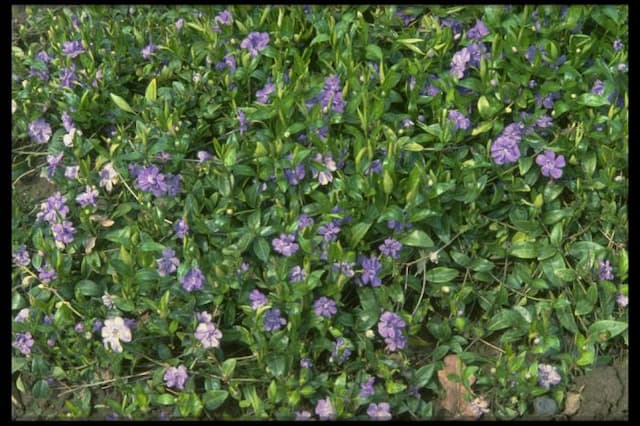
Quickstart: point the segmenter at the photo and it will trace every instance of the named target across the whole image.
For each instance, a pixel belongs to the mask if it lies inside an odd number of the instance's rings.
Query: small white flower
[[[116,352],[122,352],[123,349],[119,341],[130,342],[132,338],[131,330],[129,328],[124,322],[123,318],[119,317],[114,318],[105,319],[104,325],[101,331],[105,348],[111,347],[112,350]]]
[[[73,145],[73,140],[76,133],[76,129],[72,127],[71,131],[63,136],[63,144],[68,147],[72,147]]]

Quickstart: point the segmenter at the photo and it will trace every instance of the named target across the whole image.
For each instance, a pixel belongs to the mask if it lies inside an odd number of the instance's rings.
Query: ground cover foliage
[[[627,238],[628,140],[627,7],[621,6],[376,6],[206,6],[26,7],[23,21],[14,28],[12,46],[12,399],[65,400],[54,415],[33,403],[31,415],[44,418],[89,418],[97,414],[120,419],[351,419],[516,418],[532,413],[544,395],[563,408],[572,376],[608,363],[627,349]],[[27,185],[50,189],[29,200]]]

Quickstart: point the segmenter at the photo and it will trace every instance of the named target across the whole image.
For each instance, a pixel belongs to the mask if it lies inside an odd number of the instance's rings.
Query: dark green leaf
[[[264,262],[268,260],[270,252],[270,247],[267,241],[263,238],[257,238],[253,244],[253,250],[257,257]]]
[[[426,279],[431,282],[436,283],[445,283],[451,281],[459,275],[459,271],[458,270],[446,267],[436,267],[426,272]]]
[[[228,396],[230,392],[223,390],[208,390],[203,396],[204,403],[207,410],[211,410],[212,411],[216,409],[224,403]]]
[[[403,244],[408,246],[417,247],[429,248],[434,246],[434,244],[430,237],[423,231],[419,230],[414,230],[406,237],[401,240]]]

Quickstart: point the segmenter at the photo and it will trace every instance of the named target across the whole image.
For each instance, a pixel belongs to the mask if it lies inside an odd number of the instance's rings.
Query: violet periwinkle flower
[[[545,150],[543,154],[539,154],[536,158],[536,162],[541,168],[541,172],[543,176],[551,177],[551,179],[559,179],[562,175],[563,171],[562,169],[565,165],[565,160],[563,155],[556,156],[555,152],[549,150]]]
[[[405,321],[397,314],[386,311],[381,316],[378,325],[378,332],[385,340],[386,345],[387,343],[386,349],[390,351],[396,351],[405,347],[407,339],[402,333],[404,328],[406,325]]]
[[[74,330],[78,333],[82,333],[84,330],[84,324],[81,322],[79,322],[75,325]]]
[[[342,96],[342,90],[338,76],[334,74],[326,78],[323,90],[320,95],[320,99],[323,112],[328,112],[329,109],[335,112],[342,113],[344,112],[344,102]]]
[[[29,308],[24,308],[19,311],[14,320],[16,322],[21,323],[27,321],[29,318],[30,311]]]
[[[301,214],[298,219],[298,231],[300,231],[308,227],[313,227],[314,223],[315,223],[313,219],[314,218],[312,218],[306,214]]]
[[[79,166],[75,165],[77,166],[67,166],[65,169],[64,176],[69,179],[72,180],[77,180],[79,176]]]
[[[268,80],[264,87],[256,92],[256,98],[257,102],[264,104],[268,103],[269,101],[269,97],[268,95],[272,94],[275,90],[275,85],[269,80]]]
[[[162,252],[162,257],[156,260],[158,267],[158,272],[160,276],[166,276],[171,274],[176,271],[180,263],[178,258],[175,255],[175,251],[170,248],[165,248]]]
[[[399,253],[403,246],[400,242],[396,240],[391,238],[385,239],[383,244],[379,246],[379,250],[380,250],[382,254],[389,256],[394,259],[396,259],[399,257]]]
[[[553,126],[553,122],[551,117],[547,115],[543,115],[536,120],[535,125],[537,127],[541,129],[544,129],[549,128]]]
[[[623,308],[627,306],[628,304],[628,297],[620,293],[616,295],[616,302],[619,306]]]
[[[31,348],[34,344],[33,338],[30,332],[24,333],[16,333],[16,338],[12,345],[14,347],[20,350],[23,355],[27,355],[31,353]]]
[[[186,219],[183,217],[178,220],[175,224],[173,229],[176,234],[176,238],[184,239],[184,237],[188,235],[189,231],[189,227],[186,222]]]
[[[606,261],[599,261],[600,270],[599,273],[599,279],[601,280],[605,280],[610,281],[614,279],[614,276],[612,272],[612,268],[609,260],[604,260]]]
[[[317,316],[323,316],[327,318],[330,318],[337,313],[337,309],[335,301],[324,296],[322,296],[315,301],[314,306],[314,311]]]
[[[333,268],[335,271],[339,271],[344,275],[349,278],[354,277],[355,273],[353,269],[355,265],[354,263],[341,261],[333,264]]]
[[[251,307],[254,311],[259,309],[262,306],[267,304],[268,300],[266,296],[261,292],[257,289],[253,289],[249,295],[249,299],[251,303]]]
[[[112,162],[109,162],[102,168],[99,174],[100,177],[99,186],[104,187],[108,193],[112,191],[113,187],[118,181],[118,174],[114,168]]]
[[[301,411],[296,411],[295,414],[295,420],[298,421],[305,421],[310,420],[312,419],[312,415],[309,411],[303,410]]]
[[[63,153],[58,153],[60,154],[51,154],[47,155],[47,177],[51,179],[54,175],[57,168],[59,167],[63,157]]]
[[[229,54],[225,55],[224,59],[216,64],[216,69],[219,70],[223,70],[226,68],[228,68],[232,74],[233,73],[235,72],[237,66],[235,58],[232,54]]]
[[[70,67],[61,69],[60,82],[61,87],[70,87],[78,81],[77,77],[75,73],[75,69],[76,69],[73,63]]]
[[[464,73],[471,58],[471,53],[467,48],[463,48],[455,53],[452,59],[450,66],[450,74],[458,79],[462,79],[464,77]]]
[[[130,328],[125,323],[122,317],[117,316],[117,317],[107,319],[104,321],[104,325],[101,331],[104,347],[108,349],[109,345],[114,352],[122,352],[123,349],[120,341],[125,342],[130,342],[132,339],[132,334]]]
[[[200,341],[204,349],[219,347],[220,343],[220,340],[223,336],[220,330],[211,322],[206,323],[199,323],[194,334],[195,337]]]
[[[85,52],[85,50],[80,41],[74,40],[76,41],[71,41],[63,42],[62,53],[66,55],[71,58],[74,58],[81,54]]]
[[[165,163],[166,162],[170,160],[171,160],[172,157],[171,154],[165,151],[160,151],[155,154],[155,158],[161,162]]]
[[[23,244],[12,254],[13,261],[16,265],[21,266],[28,266],[31,260],[25,244]]]
[[[219,32],[220,28],[218,24],[222,24],[227,26],[231,25],[232,21],[231,13],[227,10],[225,10],[221,12],[214,18],[214,23],[213,27],[214,31]]]
[[[31,66],[29,70],[29,72],[28,76],[31,77],[36,77],[42,81],[48,81],[49,79],[49,74],[48,69],[39,69],[33,66]]]
[[[559,92],[552,92],[547,95],[542,97],[538,95],[534,96],[536,104],[538,107],[542,106],[547,109],[553,109],[555,100],[561,98],[561,96]]]
[[[461,36],[463,31],[462,23],[459,21],[454,19],[448,18],[446,18],[441,20],[440,25],[444,27],[448,27],[451,28],[452,33],[454,41],[458,40]]]
[[[312,167],[312,175],[315,179],[317,176],[320,185],[326,185],[333,180],[332,172],[337,170],[337,167],[330,153],[325,155],[318,153],[314,156],[313,160],[318,163],[325,165],[325,170],[319,171]]]
[[[318,416],[320,420],[335,420],[336,416],[335,410],[328,396],[327,398],[318,400],[315,408],[315,412]]]
[[[300,183],[304,179],[305,175],[305,169],[303,164],[299,164],[292,169],[286,168],[283,171],[287,180],[289,184],[294,186]]]
[[[484,44],[485,43],[473,43],[467,47],[470,57],[469,61],[469,65],[479,68],[480,66],[482,57],[488,52]]]
[[[252,32],[244,39],[243,39],[240,45],[241,48],[248,49],[251,57],[257,56],[259,52],[266,48],[269,42],[269,34],[265,32]]]
[[[538,364],[538,383],[542,388],[548,389],[552,386],[557,384],[561,381],[561,377],[557,371],[556,367],[546,364]]]
[[[330,222],[325,225],[320,226],[317,232],[318,234],[323,236],[324,241],[329,242],[337,240],[338,234],[340,232],[341,228],[333,223],[334,222]]]
[[[527,60],[531,63],[533,64],[535,58],[536,48],[534,45],[530,45],[527,51],[524,55]]]
[[[95,319],[92,326],[92,330],[93,332],[97,332],[101,330],[103,326],[103,322],[101,320],[97,319]]]
[[[599,79],[595,81],[593,86],[590,93],[602,96],[604,95],[604,83],[600,80]]]
[[[467,38],[471,40],[478,40],[484,37],[490,33],[484,22],[480,20],[476,20],[476,24],[467,32]]]
[[[415,16],[404,12],[400,10],[398,10],[395,15],[402,20],[402,22],[404,26],[408,26],[415,18]]]
[[[75,129],[75,124],[72,119],[70,115],[66,112],[62,112],[61,119],[63,126],[67,132],[71,132],[72,129]]]
[[[212,317],[208,312],[204,311],[203,312],[197,313],[196,314],[196,318],[199,323],[208,323],[212,322]]]
[[[306,358],[302,358],[300,361],[300,366],[301,368],[305,368],[307,369],[312,367],[313,365],[310,359]]]
[[[334,348],[330,357],[330,362],[336,362],[341,363],[348,359],[351,354],[351,351],[343,337],[338,337],[334,343]]]
[[[161,174],[157,166],[152,165],[148,167],[142,167],[139,171],[136,182],[136,186],[144,192],[150,192],[157,197],[164,195],[167,191],[167,185],[165,181],[165,176]]]
[[[203,274],[199,268],[192,268],[180,279],[182,286],[185,291],[190,292],[204,288],[203,287],[205,278]]]
[[[364,399],[374,394],[374,388],[373,386],[375,381],[375,377],[369,377],[367,381],[366,381],[361,384],[361,389],[359,395],[360,398]]]
[[[177,367],[169,367],[166,371],[163,378],[165,382],[166,387],[175,388],[180,390],[184,390],[184,385],[188,377],[187,371],[185,365],[180,365]]]
[[[265,331],[274,331],[279,330],[283,326],[287,324],[286,320],[280,316],[280,310],[276,308],[267,310],[263,320]]]
[[[41,203],[40,210],[36,217],[36,221],[40,221],[44,219],[46,221],[50,224],[56,223],[66,218],[66,216],[69,212],[69,208],[66,204],[66,198],[61,195],[60,192],[56,192],[55,194],[47,198],[45,202]]]
[[[289,279],[291,283],[294,283],[304,281],[306,278],[306,271],[300,267],[301,266],[295,265],[291,270],[289,274]]]
[[[37,144],[44,144],[48,142],[52,134],[52,130],[50,125],[42,117],[29,123],[28,129],[28,133],[32,140]]]
[[[149,42],[149,44],[144,47],[141,51],[141,53],[142,57],[146,60],[150,59],[153,52],[157,51],[157,46],[155,45],[151,42]]]
[[[182,176],[178,174],[178,175],[167,174],[165,177],[165,181],[167,186],[166,195],[170,197],[174,197],[178,195],[181,191],[181,184]]]
[[[275,251],[287,257],[291,256],[297,252],[299,248],[299,245],[295,243],[295,235],[293,234],[286,235],[281,233],[279,237],[272,240],[272,245]]]
[[[365,168],[364,173],[365,176],[369,176],[373,174],[379,174],[383,171],[383,167],[382,162],[380,159],[374,159],[371,163],[370,165]]]
[[[620,39],[616,39],[613,43],[613,49],[617,52],[623,49],[623,44],[621,40]]]
[[[76,202],[82,207],[87,207],[85,206],[91,205],[92,207],[96,207],[97,203],[96,199],[98,195],[98,191],[94,186],[86,185],[85,192],[78,194],[76,198]]]
[[[409,90],[413,90],[415,88],[416,80],[414,76],[409,76],[408,83]]]
[[[454,124],[456,129],[467,130],[471,125],[470,120],[457,110],[453,109],[448,112],[448,117]]]
[[[360,262],[363,269],[361,276],[361,280],[363,285],[369,284],[373,287],[379,287],[381,284],[381,280],[377,275],[382,268],[382,265],[379,261],[376,256],[372,255],[369,258],[361,257]]]
[[[491,147],[491,155],[495,163],[501,165],[501,164],[510,163],[517,161],[520,157],[520,153],[518,143],[513,139],[502,136],[499,136],[494,142]]]
[[[241,135],[247,130],[247,122],[246,117],[243,111],[242,110],[238,110],[237,117],[238,117],[239,125],[239,131]]]
[[[66,245],[72,243],[74,239],[73,235],[76,231],[71,222],[66,220],[60,223],[56,223],[51,225],[51,229],[54,237],[56,246],[60,249],[65,249]]]
[[[201,150],[197,152],[198,164],[202,164],[206,162],[206,161],[210,161],[213,157],[208,151]]]
[[[390,420],[392,417],[389,411],[390,407],[389,403],[385,402],[380,402],[379,404],[371,403],[370,404],[367,410],[367,414],[374,420]]]
[[[48,64],[52,61],[53,57],[48,55],[49,54],[45,51],[39,51],[36,55],[36,59],[40,60],[41,61],[46,64]]]

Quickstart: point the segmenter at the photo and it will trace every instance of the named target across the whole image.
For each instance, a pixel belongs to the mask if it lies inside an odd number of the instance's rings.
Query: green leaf
[[[434,246],[434,244],[430,237],[423,231],[419,230],[414,230],[406,237],[400,241],[405,245],[415,247],[429,248]]]
[[[426,272],[426,279],[431,282],[436,283],[445,283],[451,281],[458,276],[459,272],[458,270],[446,267],[436,267]]]
[[[222,365],[222,373],[224,377],[229,378],[231,377],[235,369],[237,362],[236,358],[232,358],[225,360]]]
[[[435,370],[435,364],[430,364],[420,367],[415,373],[415,377],[416,379],[414,385],[418,388],[425,387],[430,381],[432,376]]]
[[[50,389],[47,381],[43,379],[37,381],[34,385],[32,389],[32,393],[35,398],[41,399],[48,398],[50,395]]]
[[[597,258],[600,253],[604,251],[604,247],[601,245],[592,241],[580,241],[575,243],[569,248],[568,252],[571,256],[580,260],[584,260],[591,256]]]
[[[175,396],[171,394],[167,393],[163,393],[157,397],[156,402],[161,405],[171,405],[175,404]]]
[[[578,99],[578,104],[585,105],[591,107],[598,107],[602,106],[609,105],[609,101],[606,97],[590,93],[583,93]]]
[[[494,331],[503,329],[507,328],[516,327],[523,324],[523,320],[522,315],[517,312],[512,310],[502,309],[497,314],[493,316],[489,322],[488,327],[488,331]]]
[[[208,390],[203,396],[204,403],[207,410],[211,410],[212,411],[216,409],[224,403],[228,396],[229,392],[225,390]]]
[[[165,249],[165,247],[163,244],[157,243],[153,241],[146,241],[140,245],[139,249],[144,252],[159,252]]]
[[[400,383],[392,381],[386,381],[385,384],[385,388],[388,394],[391,395],[399,393],[403,391],[407,388],[407,385],[403,383]]]
[[[366,59],[371,60],[383,61],[383,54],[381,49],[377,45],[369,44],[366,48]]]
[[[386,168],[383,172],[383,189],[385,193],[386,194],[390,194],[393,190],[394,185],[393,178],[391,174]]]
[[[486,119],[491,115],[491,111],[489,102],[485,96],[480,96],[480,97],[477,102],[477,107],[480,114],[484,119]]]
[[[113,93],[109,93],[113,101],[116,105],[117,107],[124,111],[132,113],[136,114],[135,113],[134,111],[126,101],[121,97]]]
[[[526,259],[531,259],[537,257],[537,247],[535,243],[529,242],[521,242],[513,244],[511,251],[511,255],[519,258]]]
[[[151,81],[147,87],[145,93],[145,99],[149,101],[155,101],[157,97],[157,83],[155,78],[151,80]]]
[[[588,339],[592,341],[600,341],[600,335],[605,334],[608,338],[612,338],[624,332],[628,327],[628,323],[620,321],[610,320],[600,320],[593,323],[588,329]]]
[[[280,377],[284,375],[285,371],[285,357],[279,354],[275,354],[271,353],[266,360],[267,368],[272,376],[276,377]]]
[[[324,34],[319,34],[315,37],[314,38],[309,45],[310,46],[314,46],[312,45],[324,42],[331,40],[330,39],[329,35],[322,33]]]
[[[12,357],[12,374],[21,369],[26,365],[27,361],[27,359],[23,357]]]
[[[575,271],[569,268],[562,268],[554,271],[554,274],[563,281],[570,282],[574,281],[577,277],[577,275]]]
[[[135,310],[135,307],[133,302],[129,300],[121,298],[122,297],[117,297],[115,298],[114,299],[114,303],[118,309],[119,309],[125,312],[131,312]]]
[[[555,306],[556,314],[561,325],[566,329],[575,334],[579,332],[574,316],[567,301],[567,305],[563,306]]]
[[[358,223],[351,228],[350,243],[351,246],[354,247],[359,243],[366,234],[370,227],[371,227],[372,223]]]
[[[270,247],[267,241],[263,238],[257,238],[253,244],[253,250],[257,257],[264,262],[268,260],[270,252]]]
[[[80,280],[76,285],[76,291],[79,291],[82,295],[87,296],[101,296],[103,292],[102,291],[101,286],[90,280]]]

